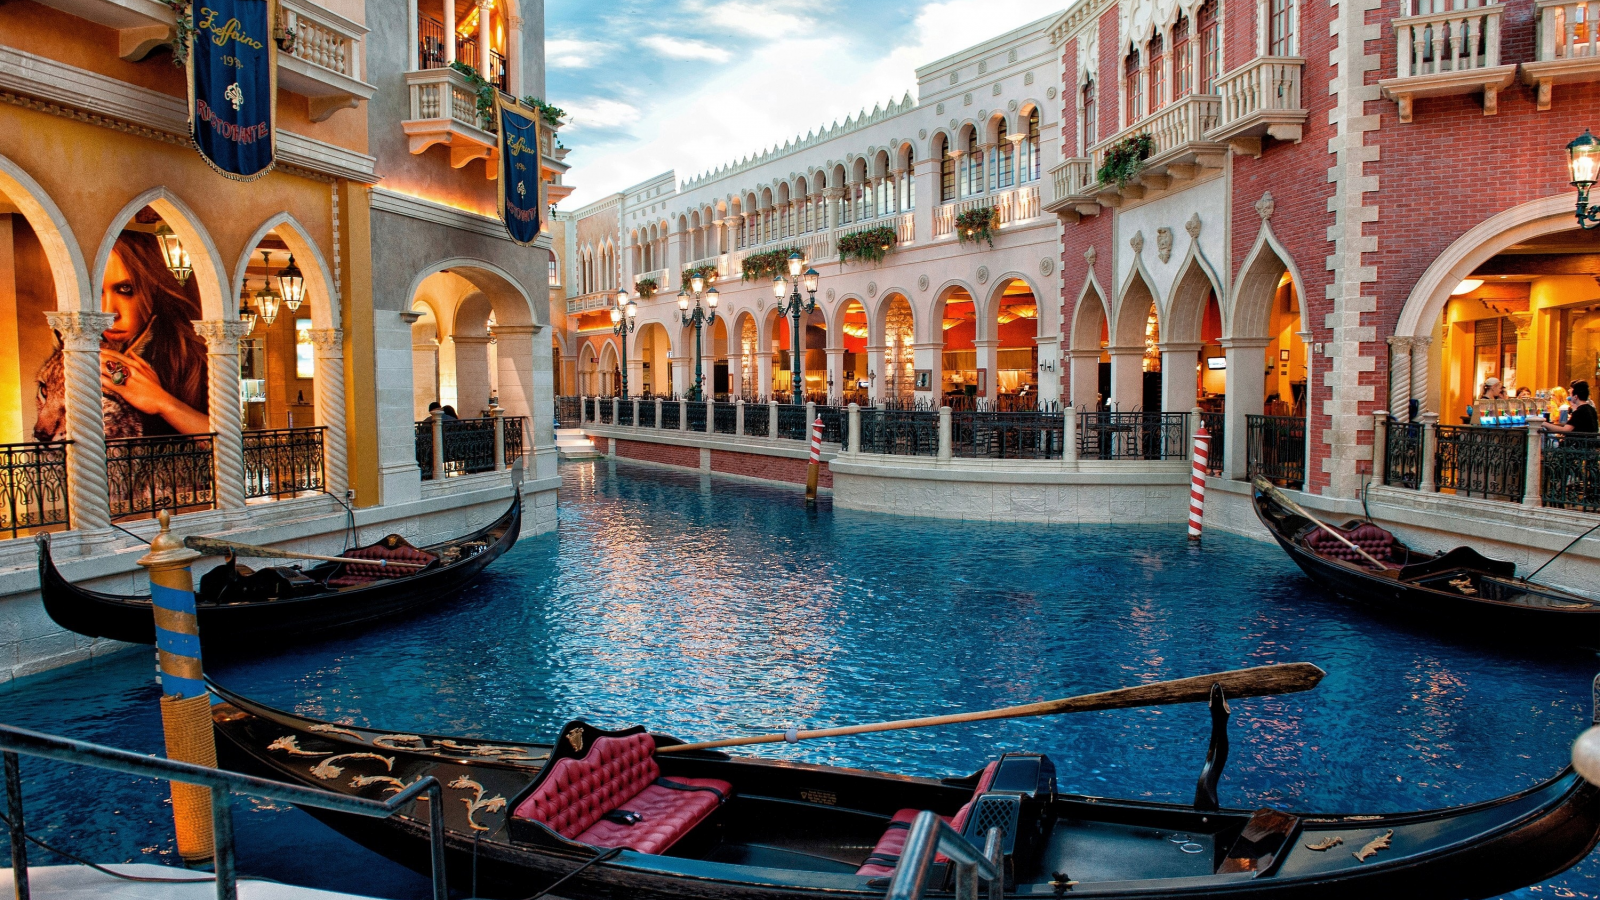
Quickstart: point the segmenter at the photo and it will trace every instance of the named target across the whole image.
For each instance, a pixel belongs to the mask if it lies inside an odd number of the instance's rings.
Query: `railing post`
[[[942,462],[949,462],[952,457],[952,428],[951,409],[946,405],[942,405],[939,410],[938,431],[937,459]]]
[[[653,400],[655,411],[655,420],[654,427],[658,430],[662,430],[662,422],[663,402],[662,398],[658,397]]]
[[[214,785],[210,790],[212,822],[215,848],[213,858],[217,900],[237,900],[236,862],[234,848],[234,835],[229,788]]]
[[[429,805],[431,868],[434,900],[448,900],[449,895],[446,877],[445,842],[443,790],[442,786],[436,779],[427,789],[427,797]]]
[[[744,434],[745,403],[742,397],[735,400],[735,431],[736,439]]]
[[[442,409],[435,409],[430,412],[431,420],[433,451],[432,458],[432,479],[436,482],[443,480],[445,468],[445,452],[442,427],[443,415]]]
[[[807,401],[805,405],[806,413],[804,434],[803,439],[809,442],[812,425],[816,418],[816,404],[811,401]]]
[[[1436,492],[1436,477],[1437,419],[1437,414],[1429,412],[1420,416],[1423,427],[1421,470],[1419,490],[1427,493]]]
[[[677,401],[679,409],[678,413],[679,417],[679,431],[688,431],[688,417],[687,415],[688,401],[683,399]]]
[[[847,452],[853,455],[860,454],[861,438],[860,430],[861,422],[860,405],[853,402],[848,406],[847,427]]]
[[[1075,406],[1069,401],[1063,411],[1064,421],[1063,436],[1064,440],[1063,459],[1066,463],[1074,464],[1078,463],[1078,441],[1077,436],[1078,412]]]
[[[715,431],[715,399],[707,399],[704,401],[705,409],[705,414],[704,433],[711,434]]]
[[[641,420],[639,414],[641,401],[637,396],[631,400],[633,406],[632,411],[631,426],[637,429]]]
[[[16,753],[7,751],[3,755],[3,759],[8,816],[10,820],[11,857],[16,900],[29,900],[30,894],[23,808],[19,757]]]
[[[1387,428],[1390,414],[1386,411],[1374,411],[1373,419],[1372,479],[1381,485],[1386,484]]]
[[[611,424],[613,427],[619,424],[620,399],[614,395],[610,400],[612,408],[612,415]]]
[[[504,409],[495,404],[491,409],[494,430],[493,449],[493,466],[495,471],[502,471],[505,467],[505,450]]]
[[[779,430],[779,421],[778,402],[769,400],[768,407],[769,419],[768,440],[776,440],[780,437]]]
[[[1522,505],[1526,507],[1542,507],[1542,465],[1543,431],[1539,425],[1528,425],[1526,429],[1527,433],[1527,446],[1525,484]]]

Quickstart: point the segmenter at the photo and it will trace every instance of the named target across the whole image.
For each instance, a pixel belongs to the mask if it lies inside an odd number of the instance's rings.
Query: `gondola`
[[[490,564],[515,544],[520,532],[522,506],[519,484],[507,511],[494,522],[460,538],[417,548],[395,533],[373,544],[343,552],[345,557],[375,560],[373,565],[327,562],[303,569],[297,566],[277,566],[252,570],[230,557],[200,578],[195,596],[201,642],[208,652],[232,652],[258,647],[281,648],[287,643],[396,616],[454,597]],[[156,639],[150,597],[111,594],[81,588],[67,581],[53,563],[48,534],[38,536],[38,562],[41,596],[47,613],[60,627],[87,636],[151,645]],[[382,561],[422,564],[420,569],[383,566]]]
[[[1600,649],[1600,603],[1579,595],[1515,577],[1516,564],[1487,557],[1466,546],[1434,555],[1413,550],[1388,531],[1370,522],[1351,521],[1337,531],[1385,566],[1382,570],[1307,518],[1259,489],[1253,498],[1257,516],[1287,554],[1314,583],[1342,598],[1421,621],[1430,626],[1481,635],[1499,641],[1513,639]]]
[[[552,745],[394,733],[321,721],[273,710],[214,685],[221,701],[212,708],[223,763],[275,779],[373,799],[388,798],[425,775],[441,782],[448,881],[475,896],[524,899],[561,882],[555,893],[570,900],[828,900],[883,897],[918,810],[934,810],[981,848],[991,826],[1002,829],[1007,897],[1212,898],[1489,897],[1549,878],[1581,860],[1600,838],[1600,792],[1568,769],[1542,784],[1497,800],[1437,811],[1363,815],[1220,809],[1199,799],[1191,806],[1057,793],[1053,761],[1036,753],[1004,752],[977,773],[940,780],[728,755],[718,750],[657,753],[681,741],[637,728],[605,732],[579,720],[566,724]],[[430,804],[424,799],[381,821],[306,809],[346,836],[422,873],[429,871]],[[1201,781],[1214,791],[1226,753],[1226,719],[1213,704],[1212,752]],[[948,897],[955,874],[936,864],[929,891]]]

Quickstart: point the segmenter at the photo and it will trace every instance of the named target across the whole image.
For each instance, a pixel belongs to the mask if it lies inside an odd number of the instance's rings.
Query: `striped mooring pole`
[[[1210,436],[1204,425],[1200,425],[1195,433],[1194,442],[1188,533],[1189,540],[1201,540],[1206,472],[1208,463],[1208,453]]]
[[[150,546],[150,552],[137,561],[148,573],[154,614],[162,696],[159,704],[168,759],[216,768],[217,760],[211,713],[211,698],[204,680],[191,563],[202,555],[185,547],[170,531],[170,512],[164,509],[159,514],[160,532]],[[186,862],[195,863],[212,859],[214,851],[210,789],[204,786],[173,782],[171,786],[178,852]]]
[[[811,431],[809,463],[807,473],[806,492],[805,496],[808,502],[815,501],[817,495],[820,465],[821,444],[824,427],[823,421],[819,414],[814,420]]]

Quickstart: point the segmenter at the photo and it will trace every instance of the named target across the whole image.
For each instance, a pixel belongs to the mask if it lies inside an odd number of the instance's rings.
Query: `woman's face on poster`
[[[104,340],[113,344],[125,344],[139,335],[146,327],[149,314],[149,305],[145,299],[145,293],[134,281],[132,275],[122,259],[119,252],[113,251],[108,262],[102,289],[102,310],[116,315],[112,326],[103,333]]]

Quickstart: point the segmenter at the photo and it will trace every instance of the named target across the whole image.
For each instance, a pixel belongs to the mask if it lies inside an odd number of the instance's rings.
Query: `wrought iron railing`
[[[490,471],[494,470],[494,421],[492,417],[469,419],[445,419],[441,424],[443,437],[445,477]]]
[[[816,415],[823,420],[823,430],[822,439],[824,443],[843,444],[847,437],[846,432],[848,424],[848,409],[835,405],[817,405],[815,409]]]
[[[1219,477],[1223,474],[1225,458],[1226,436],[1225,426],[1226,416],[1225,412],[1200,412],[1200,421],[1204,426],[1209,436],[1206,471],[1209,476]]]
[[[659,428],[666,430],[679,430],[681,426],[681,405],[676,399],[665,399],[662,404]]]
[[[525,455],[525,438],[528,421],[526,417],[516,416],[506,416],[502,418],[503,435],[504,462],[507,467]]]
[[[636,426],[643,428],[655,428],[657,424],[656,403],[655,399],[642,399],[639,403],[639,407]]]
[[[202,434],[116,439],[106,441],[108,486],[112,518],[153,514],[164,507],[174,511],[213,507],[215,502],[213,448],[214,434]]]
[[[714,403],[713,416],[713,429],[715,433],[732,435],[737,433],[737,407],[734,403],[718,401]]]
[[[1423,436],[1424,424],[1419,422],[1404,423],[1390,419],[1386,431],[1383,484],[1417,490],[1420,486],[1422,477],[1424,440]]]
[[[422,479],[432,478],[433,453],[433,434],[431,420],[425,420],[414,425],[414,445],[416,462],[422,473]]]
[[[556,397],[556,416],[559,426],[565,428],[574,428],[581,427],[581,397]]]
[[[612,398],[607,397],[605,398],[597,398],[596,402],[598,409],[597,421],[601,424],[613,424],[613,407]]]
[[[1064,418],[1060,413],[1040,412],[995,412],[971,410],[951,412],[951,433],[952,455],[958,457],[1004,459],[1059,459],[1063,457],[1065,433]]]
[[[623,398],[618,401],[616,412],[616,424],[620,426],[631,426],[634,424],[633,419],[633,402],[631,398]]]
[[[1247,477],[1254,478],[1257,474],[1285,486],[1298,487],[1304,485],[1304,463],[1306,448],[1306,421],[1304,417],[1263,416],[1247,415]]]
[[[67,447],[70,442],[0,444],[0,533],[8,532],[11,538],[17,537],[28,529],[70,525],[67,485]]]
[[[745,414],[744,423],[745,435],[764,438],[769,436],[771,423],[770,418],[770,406],[765,403],[746,403],[745,408]]]
[[[271,497],[282,498],[305,492],[322,491],[325,487],[324,450],[325,429],[321,427],[246,431],[242,437],[245,486],[247,498]]]
[[[1171,460],[1187,458],[1188,417],[1187,413],[1127,412],[1096,410],[1078,412],[1078,454],[1080,459],[1115,460]]]
[[[1600,512],[1600,436],[1571,434],[1563,436],[1546,436],[1541,457],[1541,501],[1547,506],[1581,510],[1587,512]]]
[[[809,424],[806,418],[806,406],[786,403],[779,403],[778,408],[778,438],[796,440],[809,440]]]
[[[691,400],[686,404],[687,416],[687,430],[689,431],[703,434],[706,430],[706,402],[698,400]]]
[[[1435,481],[1440,491],[1450,490],[1460,495],[1517,501],[1523,498],[1527,464],[1527,437],[1524,429],[1439,425],[1437,429],[1435,457]]]
[[[937,456],[938,450],[939,414],[935,410],[900,410],[875,408],[860,410],[860,451],[866,453],[908,456]]]

